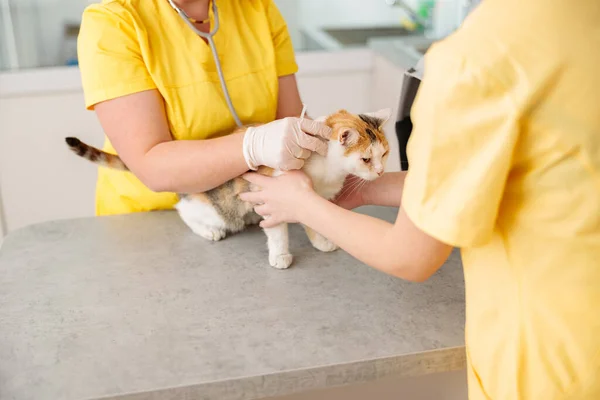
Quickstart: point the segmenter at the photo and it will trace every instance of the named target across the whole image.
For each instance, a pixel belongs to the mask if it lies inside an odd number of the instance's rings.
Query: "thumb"
[[[263,186],[270,182],[272,178],[255,172],[250,172],[242,175],[241,177],[245,180],[258,186]]]
[[[264,229],[265,228],[271,228],[281,224],[281,222],[271,217],[269,218],[263,219],[259,224],[260,227]]]
[[[302,132],[298,138],[298,145],[308,150],[315,151],[323,156],[327,155],[328,145],[326,144],[328,143],[317,137],[311,136]]]
[[[332,129],[323,122],[318,121],[309,119],[302,119],[300,126],[303,131],[314,136],[322,137],[324,139],[329,140],[332,134]]]
[[[281,165],[279,169],[282,171],[297,170],[301,168],[304,164],[304,160],[295,158],[291,158]]]

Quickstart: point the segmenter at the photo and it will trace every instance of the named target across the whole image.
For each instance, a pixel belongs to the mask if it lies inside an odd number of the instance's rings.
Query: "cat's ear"
[[[370,117],[371,117],[377,120],[380,130],[385,125],[391,116],[392,114],[392,108],[387,108],[372,112],[363,114]]]
[[[340,144],[346,147],[351,146],[357,143],[359,138],[359,134],[358,131],[352,128],[344,128],[341,132],[339,139]]]

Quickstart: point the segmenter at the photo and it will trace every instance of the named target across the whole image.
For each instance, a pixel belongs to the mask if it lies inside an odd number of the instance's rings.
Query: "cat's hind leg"
[[[203,193],[184,197],[177,203],[175,207],[181,218],[194,233],[208,240],[214,241],[218,241],[224,238],[227,232],[227,224]]]
[[[303,225],[305,231],[312,245],[317,249],[323,252],[329,252],[337,250],[338,246],[322,235],[307,226]]]
[[[292,254],[290,254],[289,249],[288,224],[282,222],[282,224],[269,228],[265,228],[264,231],[268,239],[269,262],[272,267],[279,269],[286,269],[292,264],[293,258]]]

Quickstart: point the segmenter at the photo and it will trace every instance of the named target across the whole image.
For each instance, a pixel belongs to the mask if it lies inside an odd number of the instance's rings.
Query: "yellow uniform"
[[[168,121],[172,136],[177,140],[207,139],[227,134],[236,126],[224,98],[210,46],[190,29],[165,0],[105,0],[100,4],[91,5],[84,11],[78,43],[78,54],[86,105],[90,110],[99,102],[150,89],[157,89],[165,99]],[[293,49],[286,24],[272,0],[218,0],[220,28],[214,38],[232,101],[243,123],[269,122],[275,119],[278,95],[278,77],[298,72]],[[153,193],[132,174],[100,168],[97,186],[96,211],[98,215],[115,214],[171,208],[178,201],[175,193]],[[116,153],[109,141],[105,139],[104,151]],[[215,21],[211,8],[210,13],[211,23]]]
[[[519,400],[600,399],[600,0],[485,0],[468,18],[462,29],[431,48],[425,59],[424,77],[411,114],[415,128],[408,146],[410,169],[405,183],[403,206],[414,223],[427,233],[462,250],[466,289],[466,336],[470,399]]]

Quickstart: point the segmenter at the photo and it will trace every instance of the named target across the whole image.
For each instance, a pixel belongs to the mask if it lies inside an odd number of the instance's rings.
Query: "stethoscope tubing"
[[[218,9],[216,4],[216,0],[212,0],[212,6],[215,23],[210,32],[206,33],[199,30],[193,25],[185,11],[178,7],[173,0],[168,0],[171,6],[191,29],[195,33],[201,37],[207,39],[209,45],[214,59],[219,78],[226,102],[234,119],[237,126],[240,127],[243,125],[233,105],[224,77],[222,68],[215,44],[213,39],[219,28],[219,18]]]

